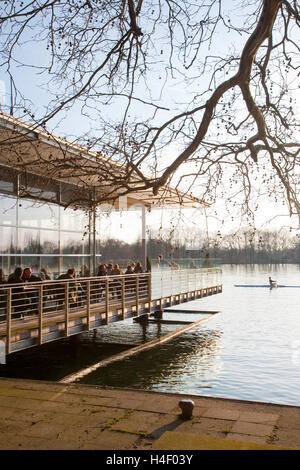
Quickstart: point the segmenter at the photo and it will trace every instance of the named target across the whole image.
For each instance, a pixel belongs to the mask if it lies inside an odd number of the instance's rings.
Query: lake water
[[[296,405],[300,406],[300,311],[299,307],[300,285],[300,265],[249,265],[231,266],[222,266],[223,293],[184,304],[184,308],[199,310],[221,310],[220,314],[169,342],[125,359],[100,368],[82,378],[81,383],[153,390],[189,394]],[[0,366],[0,376],[23,377],[48,380],[56,380],[128,348],[167,333],[183,325],[156,324],[140,325],[130,321],[101,327],[94,333],[90,332],[43,346],[39,350],[33,349],[11,355],[6,366]],[[266,287],[235,287],[236,284],[253,285],[267,285],[269,275],[281,285],[298,286],[273,289]],[[181,313],[177,305],[178,313],[165,313],[163,318],[197,320],[201,315]]]

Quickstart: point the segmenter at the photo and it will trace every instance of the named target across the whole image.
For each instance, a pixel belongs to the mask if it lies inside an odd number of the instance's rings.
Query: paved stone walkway
[[[196,436],[206,438],[208,448],[223,448],[226,441],[226,448],[237,448],[233,441],[243,443],[242,449],[248,442],[251,449],[255,443],[257,448],[263,449],[265,444],[300,450],[300,407],[275,405],[234,400],[191,396],[104,387],[15,379],[0,378],[0,449],[41,449],[46,450],[67,449],[143,450],[164,449],[164,444],[176,450],[182,445],[186,449],[197,449]],[[178,403],[185,398],[191,398],[195,404],[192,419],[183,421]],[[180,438],[184,432],[185,439]]]

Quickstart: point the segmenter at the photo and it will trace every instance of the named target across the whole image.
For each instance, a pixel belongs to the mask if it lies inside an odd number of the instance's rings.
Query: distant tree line
[[[298,236],[291,236],[289,232],[285,230],[275,231],[269,231],[267,230],[253,233],[249,230],[238,234],[230,234],[223,237],[217,233],[217,238],[212,250],[214,257],[220,258],[224,264],[233,263],[243,264],[250,263],[260,263],[264,264],[271,263],[300,263],[300,240]]]
[[[204,258],[208,253],[212,259],[217,259],[224,264],[236,264],[259,263],[263,264],[274,263],[300,263],[300,238],[290,234],[288,230],[251,232],[249,229],[242,232],[223,235],[219,233],[210,235],[209,241],[204,239],[203,234],[199,233],[199,244],[194,243],[194,248],[191,249],[190,243],[184,239],[184,234],[177,238],[170,238],[166,232],[163,236],[147,240],[147,250],[148,256],[152,259],[156,259],[160,253],[165,259],[188,258]],[[140,240],[131,244],[115,239],[107,239],[101,243],[101,252],[103,260],[115,259],[132,260],[142,259],[142,248]]]

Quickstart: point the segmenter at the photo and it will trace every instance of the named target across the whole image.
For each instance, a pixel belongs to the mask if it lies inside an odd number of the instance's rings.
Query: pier
[[[222,292],[221,271],[218,267],[209,269],[181,270],[155,270],[149,273],[49,281],[12,285],[7,284],[2,287],[0,293],[0,339],[5,345],[5,355],[83,332],[92,330],[112,322],[122,321],[129,318],[141,318],[146,314],[151,315],[162,311],[166,308],[186,302]]]

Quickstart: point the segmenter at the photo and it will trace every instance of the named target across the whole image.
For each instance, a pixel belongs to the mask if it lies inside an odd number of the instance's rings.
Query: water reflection
[[[175,386],[181,383],[184,389],[184,380],[189,376],[192,380],[207,384],[217,371],[219,362],[218,357],[219,343],[222,335],[219,331],[209,330],[202,330],[197,327],[168,342],[123,360],[98,369],[81,380],[85,383],[108,385],[120,387],[155,389],[163,389],[165,384]],[[45,344],[40,347],[18,352],[8,356],[6,365],[0,365],[0,376],[25,378],[43,380],[59,380],[68,375],[90,366],[127,349],[163,336],[181,327],[179,324],[164,324],[158,323],[138,324],[128,320],[121,324],[117,323],[75,336],[51,343]]]
[[[99,343],[97,337],[93,337],[91,332],[88,336],[80,335],[60,340],[34,348],[14,353],[6,358],[6,364],[0,364],[0,377],[23,378],[38,380],[52,380],[57,381],[68,375],[122,351],[128,349],[128,345],[116,344],[103,344]]]
[[[122,364],[115,362],[101,368],[82,378],[79,382],[88,384],[107,385],[115,387],[137,388],[157,390],[179,390],[183,393],[187,393],[193,383],[193,387],[209,387],[221,368],[220,354],[222,333],[216,330],[201,329],[197,327],[168,342],[157,346],[149,350],[141,352],[134,356],[124,359]],[[148,340],[154,335],[147,333],[147,326],[142,326],[144,339]]]

